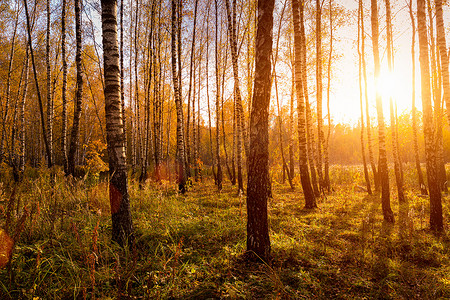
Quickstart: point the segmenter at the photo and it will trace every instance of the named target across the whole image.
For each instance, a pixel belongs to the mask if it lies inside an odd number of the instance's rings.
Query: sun
[[[381,72],[376,83],[376,88],[377,90],[380,94],[381,95],[384,102],[389,101],[389,99],[393,98],[394,100],[398,98],[401,85],[399,80],[395,73],[387,71],[388,72]]]

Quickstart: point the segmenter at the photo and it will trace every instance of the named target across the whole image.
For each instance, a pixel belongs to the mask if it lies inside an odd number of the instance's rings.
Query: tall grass
[[[379,195],[369,196],[352,188],[361,181],[361,170],[353,167],[334,168],[330,171],[335,192],[319,200],[319,209],[303,210],[304,203],[299,184],[294,192],[286,185],[273,183],[274,198],[269,201],[269,219],[273,258],[270,262],[257,264],[247,262],[244,257],[246,237],[246,218],[245,197],[236,196],[236,188],[226,185],[221,193],[217,193],[212,181],[208,180],[195,184],[186,196],[179,195],[173,183],[149,184],[142,190],[134,180],[129,183],[136,242],[132,249],[122,249],[110,241],[111,226],[107,183],[93,179],[68,181],[59,170],[53,185],[48,171],[30,169],[22,184],[3,183],[0,201],[0,227],[5,227],[9,205],[9,231],[12,236],[23,219],[23,227],[14,248],[10,265],[0,270],[0,299],[142,298],[147,299],[298,299],[363,298],[424,299],[450,298],[450,282],[449,240],[446,234],[436,236],[428,232],[428,200],[418,196],[413,192],[408,193],[408,205],[400,206],[392,199],[397,222],[393,225],[383,224]],[[446,197],[444,198],[445,220],[450,220]],[[10,197],[15,188],[15,198]]]

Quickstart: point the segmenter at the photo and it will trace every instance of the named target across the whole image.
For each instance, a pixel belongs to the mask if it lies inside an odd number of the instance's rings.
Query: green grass
[[[449,239],[445,233],[437,237],[428,231],[428,200],[408,193],[409,204],[399,207],[394,192],[391,201],[397,222],[393,225],[383,223],[379,197],[353,191],[354,184],[361,184],[361,176],[352,168],[334,168],[331,173],[335,192],[318,200],[318,209],[305,211],[300,185],[293,191],[286,186],[273,182],[273,198],[269,202],[269,214],[272,260],[267,263],[250,263],[244,259],[246,236],[246,214],[245,197],[237,196],[235,187],[226,184],[220,194],[210,180],[195,184],[186,196],[178,195],[173,184],[149,184],[145,190],[139,190],[137,183],[130,182],[130,192],[136,241],[134,249],[123,250],[110,242],[111,227],[107,184],[86,180],[69,185],[60,173],[52,189],[47,172],[26,180],[16,188],[16,198],[11,198],[12,185],[4,184],[0,201],[0,225],[4,228],[8,203],[13,200],[14,207],[10,224],[12,235],[27,206],[28,216],[14,251],[11,265],[0,270],[0,299],[52,299],[91,298],[111,299],[129,297],[149,299],[437,299],[450,299],[450,280]],[[445,224],[449,224],[448,198],[443,198]]]

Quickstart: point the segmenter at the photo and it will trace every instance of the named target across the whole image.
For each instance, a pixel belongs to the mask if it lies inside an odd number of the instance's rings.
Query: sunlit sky
[[[333,123],[347,123],[353,125],[358,124],[360,117],[359,87],[358,80],[357,25],[356,12],[358,5],[358,0],[334,0],[351,12],[346,15],[345,25],[334,29],[333,52],[341,57],[333,62],[330,102],[330,108]],[[408,0],[391,0],[394,43],[394,70],[392,74],[388,74],[387,69],[386,44],[386,25],[384,1],[379,1],[379,28],[380,32],[379,47],[381,62],[381,73],[380,84],[383,97],[383,104],[385,119],[389,123],[389,93],[392,95],[398,107],[398,113],[409,112],[411,108],[411,99],[412,89],[411,78],[412,74],[411,57],[411,23],[408,8],[406,4]],[[375,101],[375,90],[374,85],[370,14],[370,1],[364,0],[365,16],[365,29],[366,35],[365,46],[367,69],[369,106],[371,117],[376,118]],[[418,39],[416,34],[416,107],[421,111],[420,86],[420,67],[418,59]],[[326,117],[326,64],[323,68],[324,107],[323,116]],[[289,101],[290,89],[286,88],[284,95],[280,90],[280,100],[282,105],[286,105]],[[444,9],[444,17],[447,28],[450,21],[450,8],[445,4]],[[311,102],[315,106],[315,95],[311,96]],[[206,113],[206,106],[202,103],[202,111]],[[413,10],[416,11],[415,0],[413,0]],[[273,89],[271,97],[275,97]],[[323,47],[329,44],[324,42]],[[329,17],[324,15],[323,19]]]
[[[379,17],[380,37],[380,53],[382,66],[380,84],[383,97],[383,105],[385,118],[389,123],[389,101],[388,91],[392,94],[397,104],[399,114],[411,109],[411,76],[412,71],[411,62],[411,26],[408,9],[404,0],[392,1],[392,7],[395,57],[393,74],[388,74],[387,67],[385,32],[385,20],[384,5],[380,5]],[[360,117],[358,71],[357,38],[357,23],[356,16],[349,17],[347,25],[336,30],[335,51],[344,55],[335,63],[334,77],[332,77],[334,82],[330,104],[331,114],[334,122],[342,122],[356,124]],[[366,48],[366,58],[368,74],[370,110],[372,115],[376,116],[374,99],[375,93],[374,85],[370,14],[367,10],[365,14]],[[418,51],[418,46],[416,42],[416,107],[421,109]],[[347,9],[356,10],[358,5],[356,0],[342,0],[341,2]],[[369,10],[369,2],[365,1],[365,9]],[[446,9],[443,14],[449,13]]]

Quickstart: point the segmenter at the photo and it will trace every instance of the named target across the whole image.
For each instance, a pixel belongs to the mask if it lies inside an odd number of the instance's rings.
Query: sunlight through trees
[[[450,85],[448,39],[450,11],[449,1],[435,0],[161,0],[0,0],[0,239],[6,246],[0,246],[0,298],[135,297],[131,289],[139,289],[144,298],[255,298],[255,285],[234,272],[242,267],[268,275],[271,289],[281,298],[409,298],[430,296],[425,287],[412,297],[406,290],[396,295],[382,283],[404,276],[411,262],[439,260],[439,280],[436,297],[449,297],[447,247],[446,232],[449,220],[447,163],[450,158]],[[30,287],[19,281],[46,273],[55,282],[59,268],[39,269],[58,259],[43,259],[59,244],[72,248],[57,256],[73,267],[76,260],[82,261],[81,279],[48,294],[35,284]],[[362,274],[361,293],[351,284],[344,293],[330,281],[322,282],[304,274],[321,268],[324,257],[327,268],[348,277],[348,271],[333,263],[356,259],[361,272],[372,270],[370,275]],[[220,274],[208,288],[202,285],[208,263],[209,272],[220,265],[232,275]],[[318,281],[326,292],[314,294],[299,285],[289,285],[300,280],[305,285]],[[400,261],[394,277],[387,252]],[[285,265],[297,268],[294,275],[278,276]],[[77,270],[65,270],[61,275],[76,278]],[[352,250],[344,253],[337,242]],[[428,253],[423,249],[439,243]],[[143,267],[143,252],[149,255]],[[63,238],[77,245],[67,246]],[[328,292],[328,284],[338,292]],[[264,268],[253,262],[263,261]]]

